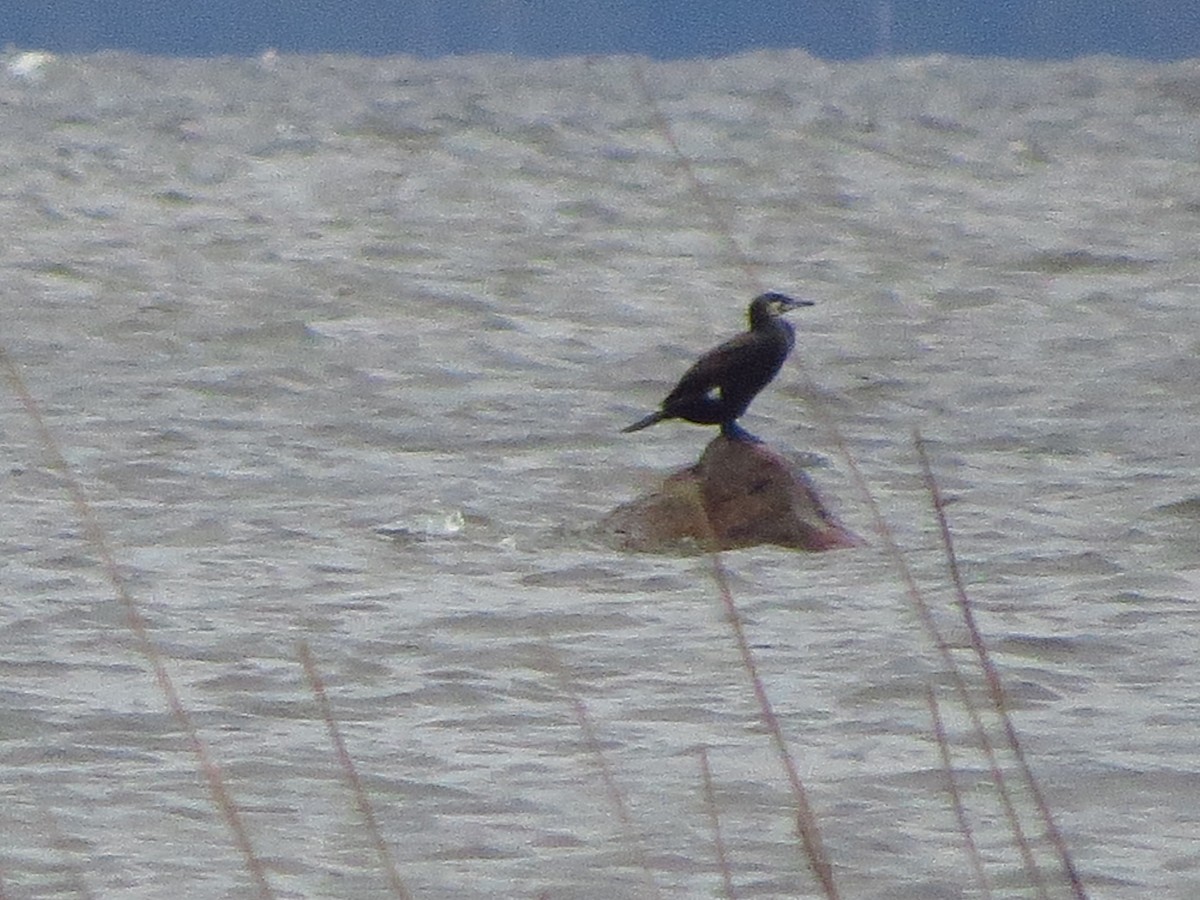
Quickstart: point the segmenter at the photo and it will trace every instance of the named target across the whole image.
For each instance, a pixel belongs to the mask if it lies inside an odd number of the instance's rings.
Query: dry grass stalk
[[[105,576],[125,612],[126,624],[135,637],[137,645],[153,669],[156,682],[173,717],[187,738],[189,746],[208,785],[211,797],[230,830],[260,897],[272,899],[275,895],[266,878],[265,866],[255,850],[242,817],[229,792],[219,768],[211,757],[178,693],[161,654],[152,640],[145,620],[119,568],[105,532],[94,513],[79,482],[70,468],[56,440],[19,371],[4,349],[0,347],[0,365],[38,435],[52,468],[58,472],[83,529],[84,536],[98,557]]]
[[[547,640],[546,648],[550,663],[563,691],[569,697],[576,722],[583,736],[585,744],[600,773],[608,799],[620,823],[623,836],[645,878],[648,889],[655,898],[661,896],[641,835],[641,831],[635,824],[623,791],[617,782],[613,768],[603,750],[585,703],[576,689],[566,666]]]
[[[704,803],[713,836],[713,841],[719,867],[721,872],[725,897],[729,900],[736,900],[736,896],[726,847],[721,830],[719,812],[707,750],[704,746],[697,749],[701,774]]]
[[[965,807],[959,789],[949,745],[938,706],[934,690],[931,685],[927,691],[927,701],[934,733],[947,779],[947,788],[960,832],[963,837],[965,850],[973,870],[980,891],[985,900],[989,900],[992,896],[990,885]]]
[[[299,644],[299,656],[312,693],[318,704],[321,717],[325,723],[340,766],[353,794],[382,867],[387,876],[389,887],[393,895],[404,900],[411,900],[412,896],[400,878],[392,853],[380,830],[374,811],[351,757],[346,747],[330,705],[323,681],[310,648],[305,641]]]
[[[1000,722],[1008,747],[1020,770],[1022,778],[1034,802],[1048,838],[1058,857],[1066,878],[1077,900],[1086,900],[1086,892],[1068,847],[1028,762],[1008,709],[1002,684],[975,618],[972,604],[966,592],[945,511],[945,505],[929,461],[925,443],[919,433],[914,432],[914,439],[926,488],[930,497],[939,528],[943,550],[960,613],[968,630],[971,645],[983,674],[989,698]]]

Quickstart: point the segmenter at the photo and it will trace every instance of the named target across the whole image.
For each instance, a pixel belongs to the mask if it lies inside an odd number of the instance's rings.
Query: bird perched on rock
[[[781,316],[792,309],[813,305],[811,301],[794,299],[780,293],[768,292],[760,295],[751,302],[748,312],[750,329],[705,353],[684,375],[663,401],[660,409],[622,430],[627,433],[637,431],[664,420],[676,418],[703,425],[719,425],[724,436],[734,439],[757,441],[735,422],[745,411],[755,396],[775,377],[794,344],[794,328]]]

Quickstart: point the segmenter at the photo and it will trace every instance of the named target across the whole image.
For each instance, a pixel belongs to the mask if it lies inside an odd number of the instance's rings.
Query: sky
[[[662,59],[721,56],[759,48],[802,48],[825,59],[853,59],[879,54],[922,55],[931,53],[1047,59],[1107,54],[1157,60],[1200,58],[1200,0],[340,0],[3,0],[0,4],[0,46],[68,53],[118,49],[167,56],[256,55],[271,47],[283,53],[417,54],[425,57],[488,51],[540,57],[592,54],[635,53]]]

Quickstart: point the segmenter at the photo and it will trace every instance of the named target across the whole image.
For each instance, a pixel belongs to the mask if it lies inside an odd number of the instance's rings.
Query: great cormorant
[[[781,315],[795,308],[813,305],[811,301],[794,299],[780,293],[770,292],[759,295],[751,302],[748,312],[750,329],[705,353],[682,377],[676,386],[662,402],[660,409],[622,430],[627,433],[637,431],[663,420],[677,418],[703,425],[719,425],[724,436],[735,439],[756,440],[735,423],[753,399],[776,375],[794,345],[794,329]]]

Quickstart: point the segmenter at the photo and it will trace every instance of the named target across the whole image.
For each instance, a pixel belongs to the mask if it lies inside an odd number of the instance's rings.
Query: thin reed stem
[[[945,504],[929,460],[925,442],[919,432],[914,431],[914,440],[926,489],[930,497],[940,531],[943,551],[961,615],[968,630],[970,641],[984,676],[990,700],[1003,729],[1007,743],[1020,768],[1023,780],[1032,797],[1050,842],[1058,856],[1064,872],[1077,900],[1086,900],[1086,892],[1070,851],[1028,762],[1008,709],[1002,684],[974,615],[973,606],[966,591],[945,510]]]
[[[576,689],[564,663],[546,639],[546,650],[549,660],[563,690],[570,699],[573,713],[584,739],[585,744],[601,775],[609,802],[621,825],[622,833],[646,879],[647,886],[654,897],[658,898],[661,894],[651,868],[640,830],[636,827],[623,791],[618,783],[613,770],[602,748],[586,705]]]
[[[254,848],[240,813],[229,792],[219,768],[211,757],[178,693],[161,654],[150,636],[146,622],[120,571],[106,534],[94,513],[78,480],[73,473],[17,367],[4,349],[0,346],[0,366],[38,434],[52,468],[59,473],[83,529],[85,538],[99,558],[103,572],[125,612],[126,624],[135,637],[138,647],[152,667],[156,682],[174,719],[187,738],[190,748],[207,783],[213,800],[230,830],[261,898],[270,898],[275,896],[266,878],[265,868]]]
[[[986,876],[982,858],[974,838],[973,831],[962,800],[946,734],[933,688],[929,686],[926,696],[935,738],[940,751],[943,767],[947,777],[947,787],[960,832],[964,840],[964,848],[975,875],[981,893],[986,900],[990,900],[992,895],[989,882]]]
[[[318,704],[321,716],[326,725],[339,763],[354,796],[359,810],[387,878],[392,894],[402,900],[411,900],[412,896],[401,880],[391,851],[381,832],[371,803],[352,758],[347,750],[329,702],[323,681],[308,643],[302,641],[299,645],[299,656],[312,693]]]
[[[839,895],[817,821],[807,796],[807,792],[786,742],[780,723],[771,703],[750,648],[739,613],[736,607],[720,555],[715,551],[710,554],[712,562],[712,572],[744,668],[751,683],[763,723],[769,732],[786,775],[796,808],[796,826],[808,861],[828,900],[837,900]]]
[[[662,110],[657,98],[646,77],[642,63],[636,59],[631,62],[634,79],[645,106],[650,111],[656,129],[670,149],[680,169],[688,180],[692,196],[703,208],[710,221],[714,226],[712,233],[725,248],[731,259],[735,261],[757,293],[763,292],[763,286],[757,270],[724,223],[723,213],[696,172],[691,160],[681,149],[669,120]]]
[[[711,565],[711,571],[744,669],[751,684],[763,723],[771,737],[787,779],[796,808],[796,825],[806,858],[829,900],[837,900],[839,895],[817,821],[808,798],[806,790],[783,733],[782,727],[771,703],[746,636],[739,611],[736,606],[718,547],[717,538],[707,514],[699,485],[692,485],[691,498],[697,509],[697,519],[705,524],[706,532],[705,540]]]
[[[729,900],[736,900],[736,896],[726,847],[721,830],[719,812],[716,801],[711,769],[706,748],[702,746],[697,750],[702,780],[702,785],[705,807],[713,836],[713,841],[718,863],[722,876],[725,897]]]

